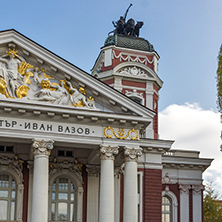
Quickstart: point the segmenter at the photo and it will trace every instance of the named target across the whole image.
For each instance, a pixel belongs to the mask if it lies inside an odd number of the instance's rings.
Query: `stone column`
[[[51,151],[53,147],[53,143],[55,143],[51,140],[46,140],[48,141],[34,139],[33,142],[34,163],[33,180],[33,190],[32,205],[31,222],[47,222],[48,220],[48,183],[49,177],[48,179],[49,156]]]
[[[138,191],[137,170],[137,164],[138,156],[142,156],[142,149],[140,148],[125,147],[124,149],[125,159],[125,163],[124,184],[124,198],[123,221],[126,222],[137,222],[138,220]]]
[[[115,159],[114,155],[119,153],[118,152],[118,148],[117,146],[101,145],[100,151],[101,159],[101,164],[100,185],[100,199],[99,218],[99,222],[114,222],[114,159]]]

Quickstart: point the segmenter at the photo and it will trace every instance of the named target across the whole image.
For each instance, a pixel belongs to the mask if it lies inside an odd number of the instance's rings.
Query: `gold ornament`
[[[14,54],[14,58],[19,56],[17,54],[18,51],[15,51],[15,49],[11,50],[12,49],[8,49],[10,50],[5,52],[9,55],[6,55],[10,57],[11,54]]]
[[[29,87],[25,85],[21,85],[21,87],[20,85],[16,91],[16,94],[18,98],[22,98],[28,95],[27,94],[27,93],[29,89]]]
[[[2,78],[0,78],[0,93],[4,95],[8,98],[9,97],[6,91],[7,85],[6,86],[6,81]]]
[[[119,128],[119,129],[117,133],[117,135],[115,132],[113,128],[109,126],[105,128],[103,132],[103,136],[107,138],[112,138],[113,134],[117,139],[126,139],[128,137],[132,140],[139,140],[139,135],[137,131],[133,128],[129,130],[127,134],[125,136],[125,132],[123,128]],[[133,132],[135,135],[134,137],[132,134]],[[107,131],[112,133],[110,133],[108,134]]]

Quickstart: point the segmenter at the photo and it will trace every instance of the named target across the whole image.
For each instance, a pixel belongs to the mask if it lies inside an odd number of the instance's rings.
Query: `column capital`
[[[34,155],[45,155],[49,156],[52,149],[53,149],[53,145],[54,141],[52,140],[47,140],[33,139],[32,142],[33,140],[32,148],[33,146],[33,151]]]
[[[124,150],[125,162],[136,162],[138,161],[138,157],[142,155],[142,148],[138,147],[131,147],[127,146],[123,148],[125,149]]]
[[[180,193],[183,194],[188,194],[190,189],[191,189],[191,185],[187,184],[181,184],[179,185]]]
[[[98,177],[100,172],[100,166],[90,165],[86,165],[86,171],[88,172],[88,176],[91,176]]]
[[[100,156],[101,160],[114,160],[115,158],[114,154],[115,155],[117,155],[119,153],[118,148],[120,147],[116,146],[108,145],[102,145],[104,144],[100,145]]]
[[[197,185],[192,185],[193,194],[199,194],[200,196],[201,192],[206,188],[201,184]]]

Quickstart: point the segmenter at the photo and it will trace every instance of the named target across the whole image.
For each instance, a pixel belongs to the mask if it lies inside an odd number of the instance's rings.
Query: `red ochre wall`
[[[143,221],[146,222],[161,222],[162,220],[162,170],[156,169],[144,169],[143,172],[144,172],[143,179]]]
[[[23,214],[22,218],[23,222],[27,222],[28,205],[28,194],[29,188],[28,190],[29,182],[29,170],[27,166],[27,162],[24,162],[23,167],[23,183],[24,187],[23,196]]]

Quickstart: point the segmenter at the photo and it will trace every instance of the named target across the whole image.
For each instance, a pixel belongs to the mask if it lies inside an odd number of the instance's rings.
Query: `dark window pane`
[[[6,146],[6,152],[13,152],[13,146]]]
[[[0,151],[4,151],[4,146],[0,146]]]
[[[72,151],[66,151],[66,156],[68,157],[72,157]]]
[[[65,156],[65,151],[61,150],[58,151],[58,156]]]

